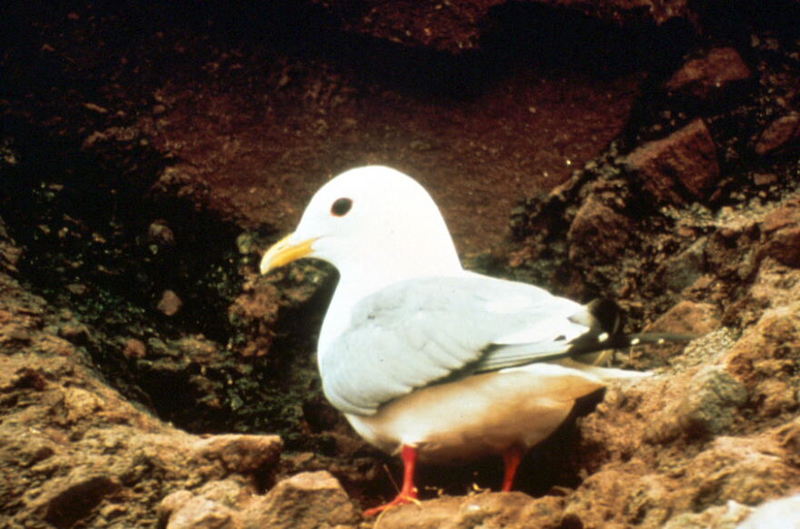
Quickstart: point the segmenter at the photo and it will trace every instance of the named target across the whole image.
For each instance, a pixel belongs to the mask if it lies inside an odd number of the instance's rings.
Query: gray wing
[[[320,355],[320,367],[325,395],[334,406],[344,412],[365,415],[373,414],[380,405],[429,384],[454,379],[480,371],[495,370],[544,360],[569,349],[571,341],[587,332],[591,318],[584,307],[572,301],[554,296],[535,286],[472,274],[462,276],[427,278],[399,282],[365,298],[355,306],[350,327]]]

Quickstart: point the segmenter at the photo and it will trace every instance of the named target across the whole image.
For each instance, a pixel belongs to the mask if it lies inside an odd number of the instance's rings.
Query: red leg
[[[524,449],[518,445],[513,445],[502,453],[504,464],[504,475],[502,487],[501,491],[511,491],[518,467],[524,455]]]
[[[414,484],[414,477],[417,458],[417,451],[415,447],[407,445],[403,445],[401,451],[401,457],[404,467],[404,474],[402,487],[398,494],[393,500],[386,504],[364,511],[364,516],[373,516],[393,506],[410,503],[414,502],[417,498],[417,490]]]

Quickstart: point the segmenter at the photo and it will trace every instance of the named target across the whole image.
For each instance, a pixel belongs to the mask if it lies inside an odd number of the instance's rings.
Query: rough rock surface
[[[720,175],[715,144],[707,127],[702,119],[697,119],[666,138],[642,145],[628,156],[627,161],[629,169],[637,174],[642,181],[642,187],[658,201],[663,202],[680,204],[685,202],[686,198],[694,200],[706,198],[717,182]]]
[[[800,198],[797,143],[800,106],[800,4],[794,0],[772,4],[633,0],[504,2],[500,0],[446,2],[328,1],[240,4],[179,2],[77,3],[69,8],[36,1],[9,4],[3,24],[16,37],[0,58],[5,89],[0,105],[0,380],[0,526],[14,528],[194,528],[317,527],[734,529],[759,505],[800,491]],[[614,359],[621,366],[654,371],[636,384],[613,385],[525,459],[514,494],[488,492],[500,481],[497,460],[458,468],[420,468],[421,503],[390,510],[377,520],[362,520],[357,512],[392,498],[399,464],[364,445],[322,398],[313,360],[314,335],[334,281],[330,269],[302,263],[266,279],[255,275],[259,251],[294,225],[308,197],[330,174],[361,163],[390,163],[419,177],[440,203],[468,267],[537,283],[582,301],[611,296],[627,313],[627,329],[702,334],[688,345],[636,347]]]

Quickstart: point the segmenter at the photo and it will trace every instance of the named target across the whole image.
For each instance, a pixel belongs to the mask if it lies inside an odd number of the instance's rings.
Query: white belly
[[[513,445],[531,447],[548,437],[568,416],[576,400],[604,386],[603,381],[593,373],[553,364],[534,364],[527,366],[472,376],[461,380],[427,387],[387,403],[373,416],[346,415],[356,431],[370,443],[389,453],[397,453],[402,445],[417,446],[421,461],[458,462],[501,452]]]

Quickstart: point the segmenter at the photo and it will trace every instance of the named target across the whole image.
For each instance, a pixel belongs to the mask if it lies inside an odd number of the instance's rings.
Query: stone
[[[752,75],[750,68],[746,65],[738,51],[730,46],[710,49],[704,56],[687,61],[679,70],[675,72],[665,86],[671,92],[687,93],[704,100],[735,82],[749,79]]]
[[[669,257],[658,267],[656,273],[660,283],[673,292],[680,292],[686,288],[691,286],[704,274],[705,264],[704,252],[707,241],[707,237],[700,237],[686,249],[677,254]]]
[[[715,366],[708,366],[695,373],[690,383],[689,390],[678,404],[674,412],[677,422],[686,431],[691,434],[703,436],[708,435],[718,435],[726,432],[733,423],[735,408],[747,402],[747,391],[745,387],[725,370]]]
[[[150,224],[148,228],[148,239],[159,247],[167,247],[175,245],[175,236],[173,231],[169,226],[166,221],[162,219],[158,219]]]
[[[205,459],[219,461],[226,471],[246,475],[259,471],[276,463],[283,447],[283,442],[279,436],[270,435],[225,434],[223,435],[215,435],[195,442],[193,446],[196,456]]]
[[[773,121],[762,131],[755,143],[754,149],[757,154],[764,155],[784,149],[795,143],[800,137],[800,113],[792,112]]]
[[[560,505],[561,499],[550,497],[535,499],[520,492],[500,493],[485,492],[464,497],[445,496],[415,504],[406,505],[388,510],[382,515],[379,525],[380,529],[469,529],[477,527],[489,529],[521,529],[529,527],[556,526],[560,520],[559,509],[553,505],[554,501]]]
[[[570,245],[570,259],[577,260],[582,252],[590,252],[592,256],[606,262],[614,261],[625,249],[629,241],[629,235],[632,225],[628,218],[615,211],[595,198],[590,196],[580,208],[571,224],[567,235],[567,239]]]
[[[629,154],[625,162],[627,168],[638,176],[645,190],[659,202],[683,204],[688,200],[702,200],[709,196],[720,177],[716,146],[704,121],[698,118],[666,138],[646,143]]]
[[[734,501],[728,501],[725,505],[713,506],[699,513],[682,513],[669,520],[661,529],[734,529],[737,523],[741,521],[751,512],[751,508]]]
[[[173,316],[178,313],[181,308],[183,303],[179,296],[173,291],[168,289],[168,290],[163,291],[162,296],[157,305],[158,310],[167,316]]]
[[[80,470],[75,470],[68,477],[59,479],[48,487],[49,492],[44,497],[37,500],[35,510],[41,512],[43,519],[59,529],[67,529],[90,515],[105,497],[118,490],[120,483],[108,476],[100,474],[85,474]]]
[[[762,259],[765,256],[771,256],[784,265],[796,268],[800,268],[800,224],[786,227],[768,235],[759,248],[759,255]]]
[[[123,355],[129,358],[144,358],[147,354],[147,348],[145,344],[140,340],[133,338],[129,338],[131,339],[126,340],[123,349]]]
[[[300,473],[279,482],[264,496],[253,501],[243,514],[246,529],[259,529],[267,527],[274,529],[312,529],[354,524],[359,518],[356,510],[338,480],[326,471]]]
[[[679,302],[646,328],[646,332],[665,332],[694,335],[704,335],[718,328],[721,324],[719,311],[715,305],[708,303],[696,302],[688,300],[684,300]]]
[[[217,502],[213,501],[201,496],[195,496],[181,504],[179,508],[170,515],[165,529],[234,529],[238,527],[234,511]]]
[[[745,505],[755,505],[769,499],[782,496],[788,493],[800,478],[800,469],[796,468],[785,456],[785,451],[768,438],[752,439],[737,437],[722,436],[713,440],[708,447],[691,460],[691,477],[685,484],[688,490],[692,490],[692,510],[697,511],[732,500]]]

